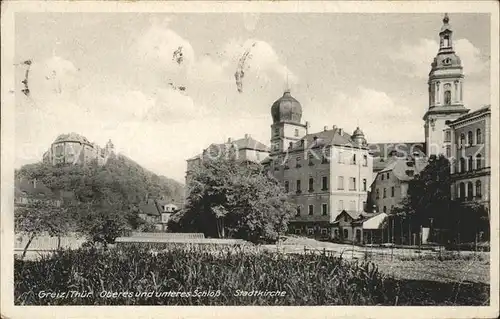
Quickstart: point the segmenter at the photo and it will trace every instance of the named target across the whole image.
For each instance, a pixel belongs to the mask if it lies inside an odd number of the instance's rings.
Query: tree
[[[15,224],[15,229],[16,233],[25,234],[28,236],[28,241],[23,250],[22,258],[24,258],[29,247],[34,238],[42,234],[46,233],[52,236],[60,237],[70,230],[74,228],[74,221],[68,213],[68,209],[64,207],[54,205],[48,201],[29,199],[28,204],[16,205],[14,210]]]
[[[414,179],[409,181],[408,195],[394,211],[394,213],[407,217],[412,221],[413,226],[430,225],[431,219],[434,226],[444,227],[449,224],[450,206],[450,190],[451,186],[450,167],[449,161],[442,154],[439,157],[431,156],[427,165]]]
[[[264,173],[260,164],[238,161],[228,156],[220,156],[215,159],[206,159],[194,170],[189,186],[189,195],[185,209],[171,218],[170,228],[184,231],[201,232],[210,237],[234,237],[257,242],[260,238],[271,239],[276,239],[280,233],[286,230],[289,218],[293,215],[293,208],[288,202],[284,189],[276,179]]]
[[[76,207],[78,219],[78,231],[89,239],[93,243],[99,243],[105,246],[114,243],[116,238],[127,234],[131,229],[127,216],[123,211],[121,206],[116,204],[112,205],[106,204],[83,205],[81,204]]]

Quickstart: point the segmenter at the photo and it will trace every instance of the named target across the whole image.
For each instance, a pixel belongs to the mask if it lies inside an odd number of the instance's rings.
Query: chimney
[[[249,139],[250,137],[250,135],[249,134],[245,134],[245,139]]]
[[[227,143],[232,143],[232,139],[233,138],[229,137]]]
[[[328,126],[324,126],[324,131],[327,131],[328,130]]]
[[[343,133],[343,129],[342,128],[338,128],[339,135],[341,135],[342,137]]]
[[[293,142],[289,142],[289,147],[291,150],[293,146]]]
[[[336,124],[335,126],[334,124],[332,127],[333,130],[336,130],[337,128]]]

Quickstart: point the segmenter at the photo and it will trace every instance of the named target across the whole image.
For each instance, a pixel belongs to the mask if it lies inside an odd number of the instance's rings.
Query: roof
[[[147,215],[154,216],[160,216],[161,214],[159,209],[155,200],[148,199],[147,201],[140,204],[139,206],[139,210],[143,213]]]
[[[254,150],[264,152],[269,152],[270,150],[268,146],[256,140],[249,135],[245,135],[245,137],[234,141],[231,140],[226,143],[222,143],[218,144],[213,142],[210,146],[209,145],[205,151],[212,152],[213,155],[220,152],[224,152],[231,147],[233,147],[237,150]],[[187,160],[188,161],[196,159],[202,158],[202,153],[192,157]]]
[[[68,142],[74,142],[90,144],[90,142],[83,136],[79,134],[72,132],[71,133],[59,135],[53,143]]]
[[[386,164],[387,165],[376,174],[378,174],[387,172],[392,171],[395,177],[402,181],[407,181],[413,179],[413,176],[419,173],[426,167],[428,163],[428,159],[426,157],[418,158],[411,158],[413,157],[406,158],[402,158],[394,157]],[[407,171],[412,171],[413,173],[412,175],[408,175]],[[373,181],[376,182],[376,176]]]
[[[343,130],[337,129],[339,128],[335,128],[330,130],[324,130],[320,132],[307,134],[299,141],[292,144],[291,150],[303,149],[304,147],[311,148],[324,146],[339,145],[344,145],[350,147],[357,147],[357,145],[353,143],[351,139],[351,135],[347,133]]]
[[[54,193],[44,184],[40,181],[35,179],[30,179],[32,180],[22,178],[15,180],[15,197],[19,197],[25,194],[31,196],[38,198],[55,198]]]
[[[474,117],[483,114],[481,113],[486,113],[491,112],[491,105],[486,105],[486,106],[479,108],[479,109],[461,116],[455,120],[448,122],[448,125],[452,125],[457,124],[463,121]]]
[[[388,215],[386,213],[382,212],[376,212],[378,213],[370,214],[365,214],[361,216],[361,218],[354,221],[353,220],[353,224],[361,224],[373,218],[382,214]]]
[[[393,155],[399,155],[406,156],[408,155],[413,156],[413,152],[418,152],[419,157],[424,157],[426,148],[424,142],[389,142],[385,143],[372,143],[368,145],[369,150],[370,149],[373,156],[373,169],[375,173],[383,169],[396,158],[398,158]]]
[[[356,220],[360,218],[365,214],[361,213],[363,212],[351,211],[344,210],[337,216],[335,221],[339,220],[341,215],[346,214],[354,220]]]

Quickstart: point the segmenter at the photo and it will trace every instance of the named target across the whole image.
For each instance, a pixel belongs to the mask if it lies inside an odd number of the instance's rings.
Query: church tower
[[[452,30],[449,24],[449,18],[446,13],[443,19],[443,25],[439,34],[440,40],[439,50],[431,66],[428,82],[429,105],[428,109],[423,118],[425,131],[426,153],[428,156],[433,155],[444,154],[447,146],[451,141],[445,135],[446,121],[455,119],[469,111],[464,107],[463,100],[463,86],[464,76],[460,58],[456,54],[453,47]]]
[[[284,152],[288,149],[290,143],[298,141],[307,134],[307,125],[301,124],[302,110],[301,104],[296,99],[291,96],[290,89],[286,89],[282,97],[272,104],[271,111],[273,122],[271,126],[271,156]]]

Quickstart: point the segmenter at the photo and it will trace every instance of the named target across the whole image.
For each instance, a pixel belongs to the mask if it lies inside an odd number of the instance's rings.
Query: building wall
[[[484,114],[478,117],[466,120],[452,125],[453,145],[454,156],[451,169],[453,182],[451,189],[452,200],[461,200],[465,202],[474,202],[482,204],[489,208],[491,182],[490,153],[490,114]],[[477,129],[481,130],[482,143],[477,143]],[[477,156],[481,154],[480,169],[477,165]],[[472,132],[472,144],[470,146],[468,132]],[[463,144],[461,138],[462,133],[465,135],[465,143]],[[472,188],[472,197],[469,197],[470,193],[469,188]],[[479,193],[476,185],[480,181]],[[472,156],[472,167],[469,160]],[[460,160],[463,159],[463,168]],[[461,192],[461,185],[463,182],[463,187]]]
[[[384,212],[384,206],[386,213],[390,213],[393,208],[398,206],[401,202],[407,195],[408,189],[408,183],[397,178],[394,174],[392,170],[389,171],[379,172],[372,186],[372,191],[370,195],[373,202],[378,212]],[[384,198],[384,188],[386,191],[386,195]],[[394,188],[394,196],[392,193],[392,188]],[[378,191],[378,197],[377,194],[377,189]]]

